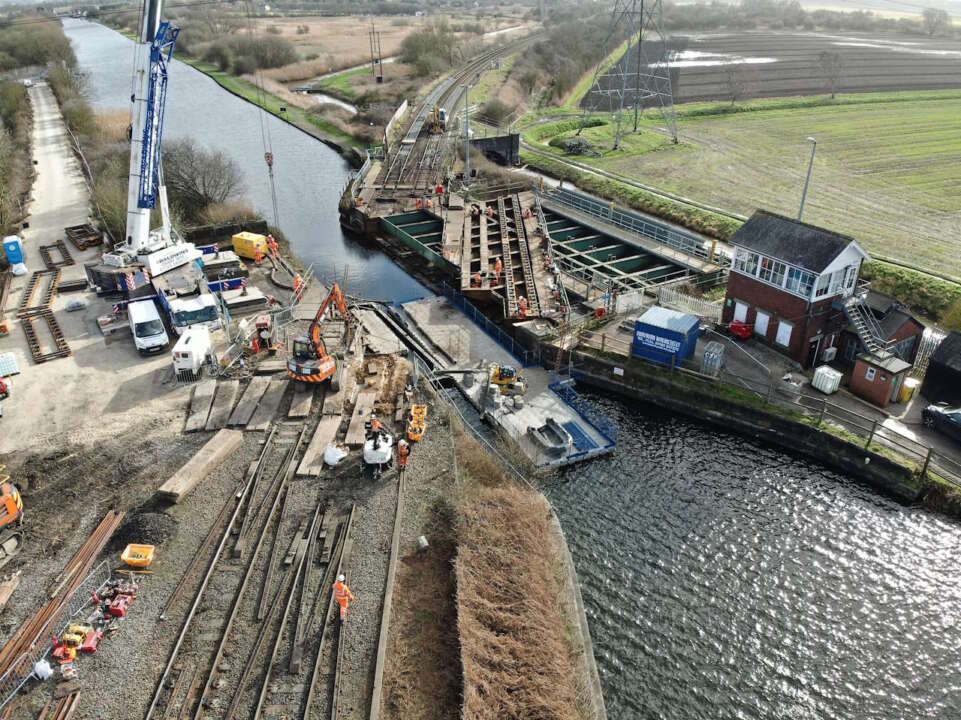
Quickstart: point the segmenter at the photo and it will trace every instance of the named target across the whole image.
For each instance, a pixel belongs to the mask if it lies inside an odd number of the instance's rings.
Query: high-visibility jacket
[[[398,463],[400,467],[406,467],[408,458],[410,451],[409,445],[405,443],[399,443],[397,449]]]
[[[354,597],[346,584],[337,580],[333,586],[334,600],[340,605],[345,605],[350,600],[354,600]]]

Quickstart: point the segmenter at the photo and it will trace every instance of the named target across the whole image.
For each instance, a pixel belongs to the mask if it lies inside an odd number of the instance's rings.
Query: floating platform
[[[462,392],[479,411],[517,445],[536,467],[543,470],[588,459],[612,452],[616,444],[616,435],[610,423],[603,420],[599,413],[591,420],[584,404],[578,409],[576,400],[566,386],[552,386],[549,371],[537,366],[520,369],[527,387],[519,407],[514,398],[501,395],[499,389],[489,387],[490,364],[509,365],[519,369],[518,360],[445,298],[435,297],[403,304],[403,309],[419,333],[429,340],[443,359],[437,375],[449,374]],[[563,430],[571,440],[563,452],[545,447],[535,432],[550,422]]]

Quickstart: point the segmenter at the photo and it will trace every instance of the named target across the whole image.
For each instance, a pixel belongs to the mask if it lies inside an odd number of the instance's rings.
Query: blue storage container
[[[693,355],[698,337],[700,321],[698,317],[660,307],[652,307],[636,320],[632,345],[632,355],[638,357],[665,364],[679,364]]]
[[[24,263],[21,241],[18,236],[6,236],[3,241],[4,252],[9,263],[13,265]]]

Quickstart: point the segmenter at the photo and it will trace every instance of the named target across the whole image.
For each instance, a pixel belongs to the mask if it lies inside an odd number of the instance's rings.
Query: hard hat
[[[339,574],[337,577],[337,581],[339,582],[343,582],[345,581],[345,577],[343,574]]]

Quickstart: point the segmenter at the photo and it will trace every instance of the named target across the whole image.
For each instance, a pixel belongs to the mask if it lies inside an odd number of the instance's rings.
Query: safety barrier
[[[442,293],[450,302],[483,330],[487,334],[518,360],[523,367],[528,367],[539,364],[540,360],[539,350],[527,350],[499,327],[491,321],[463,295],[445,282],[442,282]]]
[[[696,257],[710,259],[710,250],[704,246],[704,239],[695,235],[653,220],[584,194],[567,188],[556,188],[545,193],[544,198],[566,206],[643,237]]]

